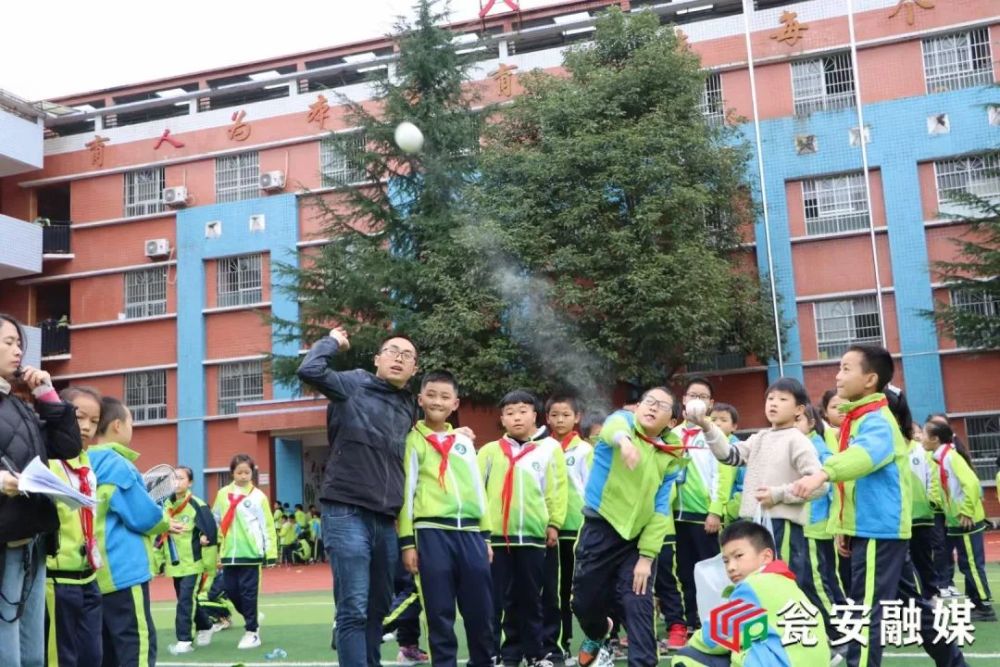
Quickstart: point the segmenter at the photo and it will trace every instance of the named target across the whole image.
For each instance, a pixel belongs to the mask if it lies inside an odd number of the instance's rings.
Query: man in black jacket
[[[384,340],[374,358],[375,374],[361,369],[339,372],[330,369],[330,361],[339,350],[349,350],[349,339],[344,328],[335,328],[328,337],[315,343],[298,369],[299,378],[331,400],[328,418],[329,457],[326,465],[321,493],[323,543],[329,554],[335,582],[336,638],[340,662],[345,667],[363,667],[380,664],[381,624],[391,605],[398,550],[395,521],[402,505],[404,485],[403,459],[405,438],[416,419],[416,403],[406,386],[417,370],[417,352],[412,342],[404,336],[392,336]]]

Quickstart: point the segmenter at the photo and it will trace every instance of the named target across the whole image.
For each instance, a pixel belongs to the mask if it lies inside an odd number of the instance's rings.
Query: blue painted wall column
[[[276,499],[283,503],[287,502],[293,509],[295,504],[303,502],[303,476],[302,441],[282,438],[275,438],[274,442],[275,452],[274,462],[275,468],[272,477],[275,481]]]

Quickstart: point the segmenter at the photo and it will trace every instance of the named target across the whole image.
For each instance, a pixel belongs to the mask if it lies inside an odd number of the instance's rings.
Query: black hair
[[[714,398],[714,386],[708,379],[703,376],[694,376],[689,378],[684,386],[684,393],[686,394],[693,384],[700,384],[708,388],[709,392],[710,398]]]
[[[540,412],[538,399],[530,392],[524,389],[515,389],[504,395],[498,406],[501,410],[507,406],[519,404],[529,404],[537,413]]]
[[[950,425],[937,422],[929,422],[926,426],[927,434],[940,440],[942,444],[947,443],[952,443],[954,438],[954,433]]]
[[[585,412],[581,419],[580,426],[580,432],[585,435],[589,435],[590,431],[595,425],[602,426],[607,417],[607,415],[603,413],[591,412]]]
[[[442,369],[437,369],[426,372],[421,379],[420,387],[421,391],[431,382],[445,383],[449,384],[454,388],[456,395],[460,392],[458,382],[454,374],[449,371]]]
[[[774,392],[783,392],[791,394],[795,398],[796,405],[809,406],[809,399],[806,390],[800,381],[794,378],[788,377],[780,377],[768,387],[765,393],[765,398]]]
[[[101,413],[97,431],[98,435],[104,435],[112,423],[118,420],[127,421],[129,413],[128,409],[122,401],[114,397],[106,396],[101,399]]]
[[[728,413],[735,427],[739,422],[739,414],[737,409],[729,403],[717,402],[712,406],[712,412],[723,412]]]
[[[256,465],[254,460],[250,455],[241,453],[233,456],[231,460],[229,468],[231,473],[234,473],[236,468],[241,464],[248,464],[252,472],[256,472]]]
[[[681,419],[683,415],[683,408],[681,404],[677,399],[673,392],[669,387],[663,386],[654,386],[646,389],[642,394],[640,401],[646,397],[651,391],[658,390],[668,394],[671,400],[671,418],[676,421]]]
[[[943,421],[944,423],[948,423],[948,417],[946,413],[938,412],[940,413],[932,413],[927,416],[926,420],[927,422],[938,421]]]
[[[410,343],[414,348],[415,355],[417,351],[416,343],[408,336],[404,334],[399,334],[397,333],[384,336],[380,341],[378,348],[378,353],[380,353],[387,343],[392,340],[401,339]]]
[[[551,409],[553,405],[560,403],[564,403],[569,404],[574,414],[581,414],[579,399],[575,395],[568,393],[557,393],[549,397],[546,402],[544,408],[544,412],[547,414]]]
[[[821,402],[822,410],[824,414],[827,412],[830,403],[835,396],[837,396],[837,389],[829,389],[822,394]]]
[[[901,431],[907,441],[911,440],[913,432],[913,420],[911,411],[906,398],[901,389],[892,385],[887,385],[885,393],[889,409],[892,412]]]
[[[19,344],[22,354],[22,361],[27,352],[27,341],[22,324],[17,319],[10,315],[5,313],[0,313],[0,323],[5,322],[9,322],[16,329],[19,340]]]
[[[178,466],[174,470],[184,472],[190,482],[193,482],[194,478],[193,470],[187,466]]]
[[[295,508],[298,510],[304,510],[303,504],[299,503],[295,505]]]
[[[848,347],[848,352],[855,352],[862,356],[862,370],[867,373],[874,373],[878,376],[876,391],[882,392],[891,381],[894,374],[894,362],[888,350],[878,345],[859,344]]]
[[[745,539],[759,552],[769,548],[777,558],[777,550],[773,536],[765,527],[755,522],[744,520],[738,520],[725,527],[720,536],[720,545],[724,547],[727,543],[740,539]]]
[[[100,407],[102,400],[102,396],[98,390],[88,386],[68,386],[59,392],[59,397],[63,402],[70,403],[75,399],[81,396],[86,396],[97,402]]]
[[[806,406],[805,415],[807,419],[813,422],[813,428],[820,437],[824,437],[826,428],[821,410],[814,405],[810,404]]]

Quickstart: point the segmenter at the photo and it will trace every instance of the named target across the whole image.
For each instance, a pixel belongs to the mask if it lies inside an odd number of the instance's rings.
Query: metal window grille
[[[220,259],[218,263],[217,286],[217,305],[222,307],[254,304],[262,302],[262,256],[258,254]]]
[[[162,192],[164,185],[164,168],[152,168],[126,172],[124,176],[124,192],[125,198],[124,205],[126,217],[146,215],[163,211]]]
[[[237,413],[237,403],[255,400],[263,399],[263,377],[262,362],[259,360],[220,364],[218,378],[218,414],[223,415]]]
[[[855,106],[855,83],[850,53],[842,53],[811,60],[792,63],[792,79],[794,110],[795,115],[806,115],[816,111],[831,110],[849,108]]]
[[[939,206],[947,203],[952,195],[963,192],[985,198],[1000,197],[1000,155],[982,155],[934,162],[935,168]]]
[[[1000,317],[1000,297],[985,290],[962,290],[952,289],[950,293],[952,305],[957,309],[972,313],[981,317],[988,317],[995,318]],[[956,327],[955,335],[956,343],[961,347],[968,346],[968,337],[963,335],[962,327]]]
[[[879,343],[881,339],[881,330],[876,297],[872,295],[850,299],[814,303],[814,309],[819,357],[825,359],[840,356],[853,344],[866,343]]]
[[[867,228],[869,223],[869,208],[865,188],[863,174],[857,173],[827,178],[806,180],[802,183],[806,231],[807,235],[827,234]]]
[[[719,73],[709,73],[705,81],[700,107],[701,112],[709,125],[715,126],[722,125],[725,119],[722,92],[721,77]]]
[[[255,198],[259,195],[259,157],[257,151],[243,153],[216,158],[216,202],[223,203]]]
[[[687,372],[701,372],[699,373],[743,368],[746,364],[746,355],[742,352],[738,350],[728,350],[707,355],[687,364]]]
[[[923,54],[926,85],[928,93],[943,92],[981,85],[990,85],[993,81],[993,70],[988,28],[984,27],[970,31],[923,40]]]
[[[329,187],[347,185],[361,182],[366,179],[364,165],[357,164],[349,160],[343,149],[345,139],[328,137],[321,141],[320,150],[321,171],[323,187]],[[349,147],[361,150],[365,144],[365,135],[357,131],[346,138]]]
[[[969,448],[972,456],[974,466],[980,479],[986,481],[992,481],[997,473],[996,462],[997,455],[1000,454],[1000,413],[965,418],[966,430]]]
[[[166,380],[166,370],[132,373],[125,374],[125,402],[128,406],[135,422],[142,422],[166,419],[167,415]]]
[[[125,272],[125,315],[127,319],[140,318],[166,314],[166,294],[167,288],[166,267],[151,267],[153,268]]]

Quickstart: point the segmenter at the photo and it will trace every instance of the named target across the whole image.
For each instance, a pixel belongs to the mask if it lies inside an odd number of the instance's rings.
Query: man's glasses
[[[651,397],[650,395],[641,400],[640,404],[641,406],[650,408],[654,407],[661,411],[668,412],[672,411],[673,403],[669,401],[661,401]]]
[[[413,362],[416,358],[416,354],[410,350],[403,350],[395,346],[388,346],[381,349],[379,354],[388,355],[407,362]]]

